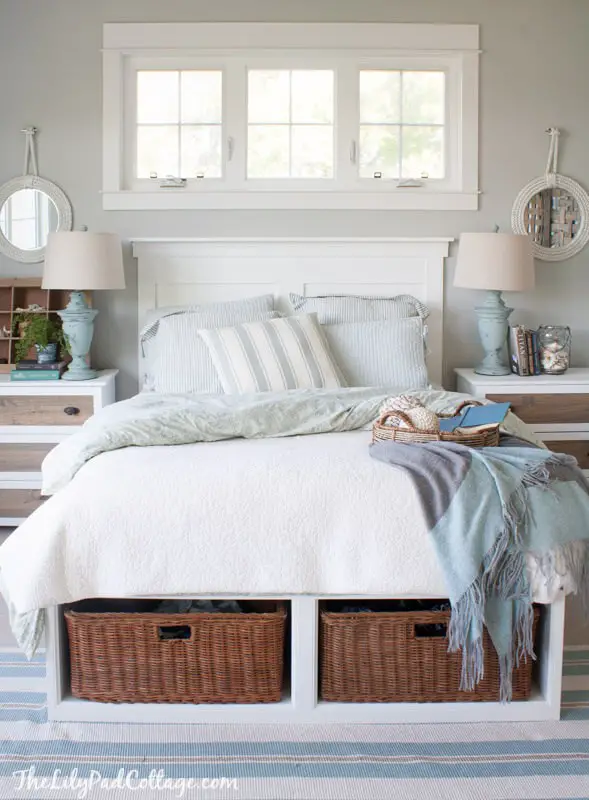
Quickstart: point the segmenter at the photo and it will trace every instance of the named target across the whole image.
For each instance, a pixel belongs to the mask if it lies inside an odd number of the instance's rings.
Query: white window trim
[[[479,29],[477,25],[385,24],[319,23],[315,24],[283,23],[119,23],[103,25],[103,206],[105,210],[174,209],[355,209],[476,210],[478,206],[478,113]],[[447,75],[447,90],[457,124],[446,129],[450,135],[451,163],[455,165],[452,181],[434,181],[418,188],[397,188],[395,181],[372,182],[352,176],[348,151],[349,143],[341,139],[357,125],[353,105],[336,106],[336,130],[340,130],[340,139],[336,141],[337,182],[306,181],[299,191],[293,181],[241,181],[236,169],[245,163],[245,136],[234,136],[240,121],[224,116],[225,138],[235,139],[235,161],[223,161],[230,186],[223,180],[194,181],[184,189],[152,189],[130,184],[124,170],[128,143],[125,139],[125,101],[132,64],[158,64],[163,57],[171,68],[190,68],[190,64],[221,66],[235,75],[245,65],[274,63],[291,69],[299,65],[333,67],[339,72],[364,66],[407,69],[411,63],[443,69]],[[237,89],[230,73],[224,91],[225,111],[236,107],[226,97]]]

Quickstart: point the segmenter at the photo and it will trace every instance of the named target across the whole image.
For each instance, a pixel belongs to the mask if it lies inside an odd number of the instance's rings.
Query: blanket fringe
[[[533,609],[521,534],[526,516],[526,490],[533,486],[549,489],[551,467],[560,463],[558,456],[540,463],[526,465],[522,482],[503,507],[503,528],[483,561],[479,575],[458,601],[453,603],[449,631],[449,652],[463,651],[460,690],[471,691],[484,676],[483,624],[487,599],[494,597],[504,600],[513,600],[512,639],[509,651],[500,658],[500,700],[505,703],[512,698],[512,674],[514,666],[518,666],[529,657],[535,659],[533,647]],[[583,542],[586,558],[579,558],[575,548],[565,546],[561,551],[568,568],[577,580],[577,585],[589,607],[589,566],[587,560],[589,553],[589,542]]]

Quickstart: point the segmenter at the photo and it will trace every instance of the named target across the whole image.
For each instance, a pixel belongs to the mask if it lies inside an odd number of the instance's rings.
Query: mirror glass
[[[567,190],[558,188],[546,188],[531,197],[524,210],[524,225],[527,232],[539,246],[552,249],[564,247],[571,243],[578,234],[581,226],[582,217],[578,202]]]
[[[51,198],[44,192],[37,189],[24,188],[13,192],[4,203],[0,211],[0,229],[5,237],[13,246],[22,250],[31,251],[45,247],[47,241],[48,233],[58,231],[59,217],[57,207]]]

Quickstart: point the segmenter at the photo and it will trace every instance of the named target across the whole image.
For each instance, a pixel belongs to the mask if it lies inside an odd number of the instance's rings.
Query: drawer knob
[[[81,410],[77,407],[71,406],[69,406],[64,408],[64,413],[70,416],[74,416],[79,414]]]

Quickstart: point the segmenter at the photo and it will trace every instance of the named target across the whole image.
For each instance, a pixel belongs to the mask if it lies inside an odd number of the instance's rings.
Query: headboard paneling
[[[138,260],[138,307],[140,328],[147,310],[164,306],[198,304],[229,300],[273,292],[282,311],[289,311],[288,294],[294,292],[304,295],[347,294],[382,296],[412,294],[430,307],[431,315],[428,321],[429,371],[432,382],[442,383],[443,287],[444,263],[451,238],[363,238],[227,239],[138,239],[133,241],[133,254]]]

